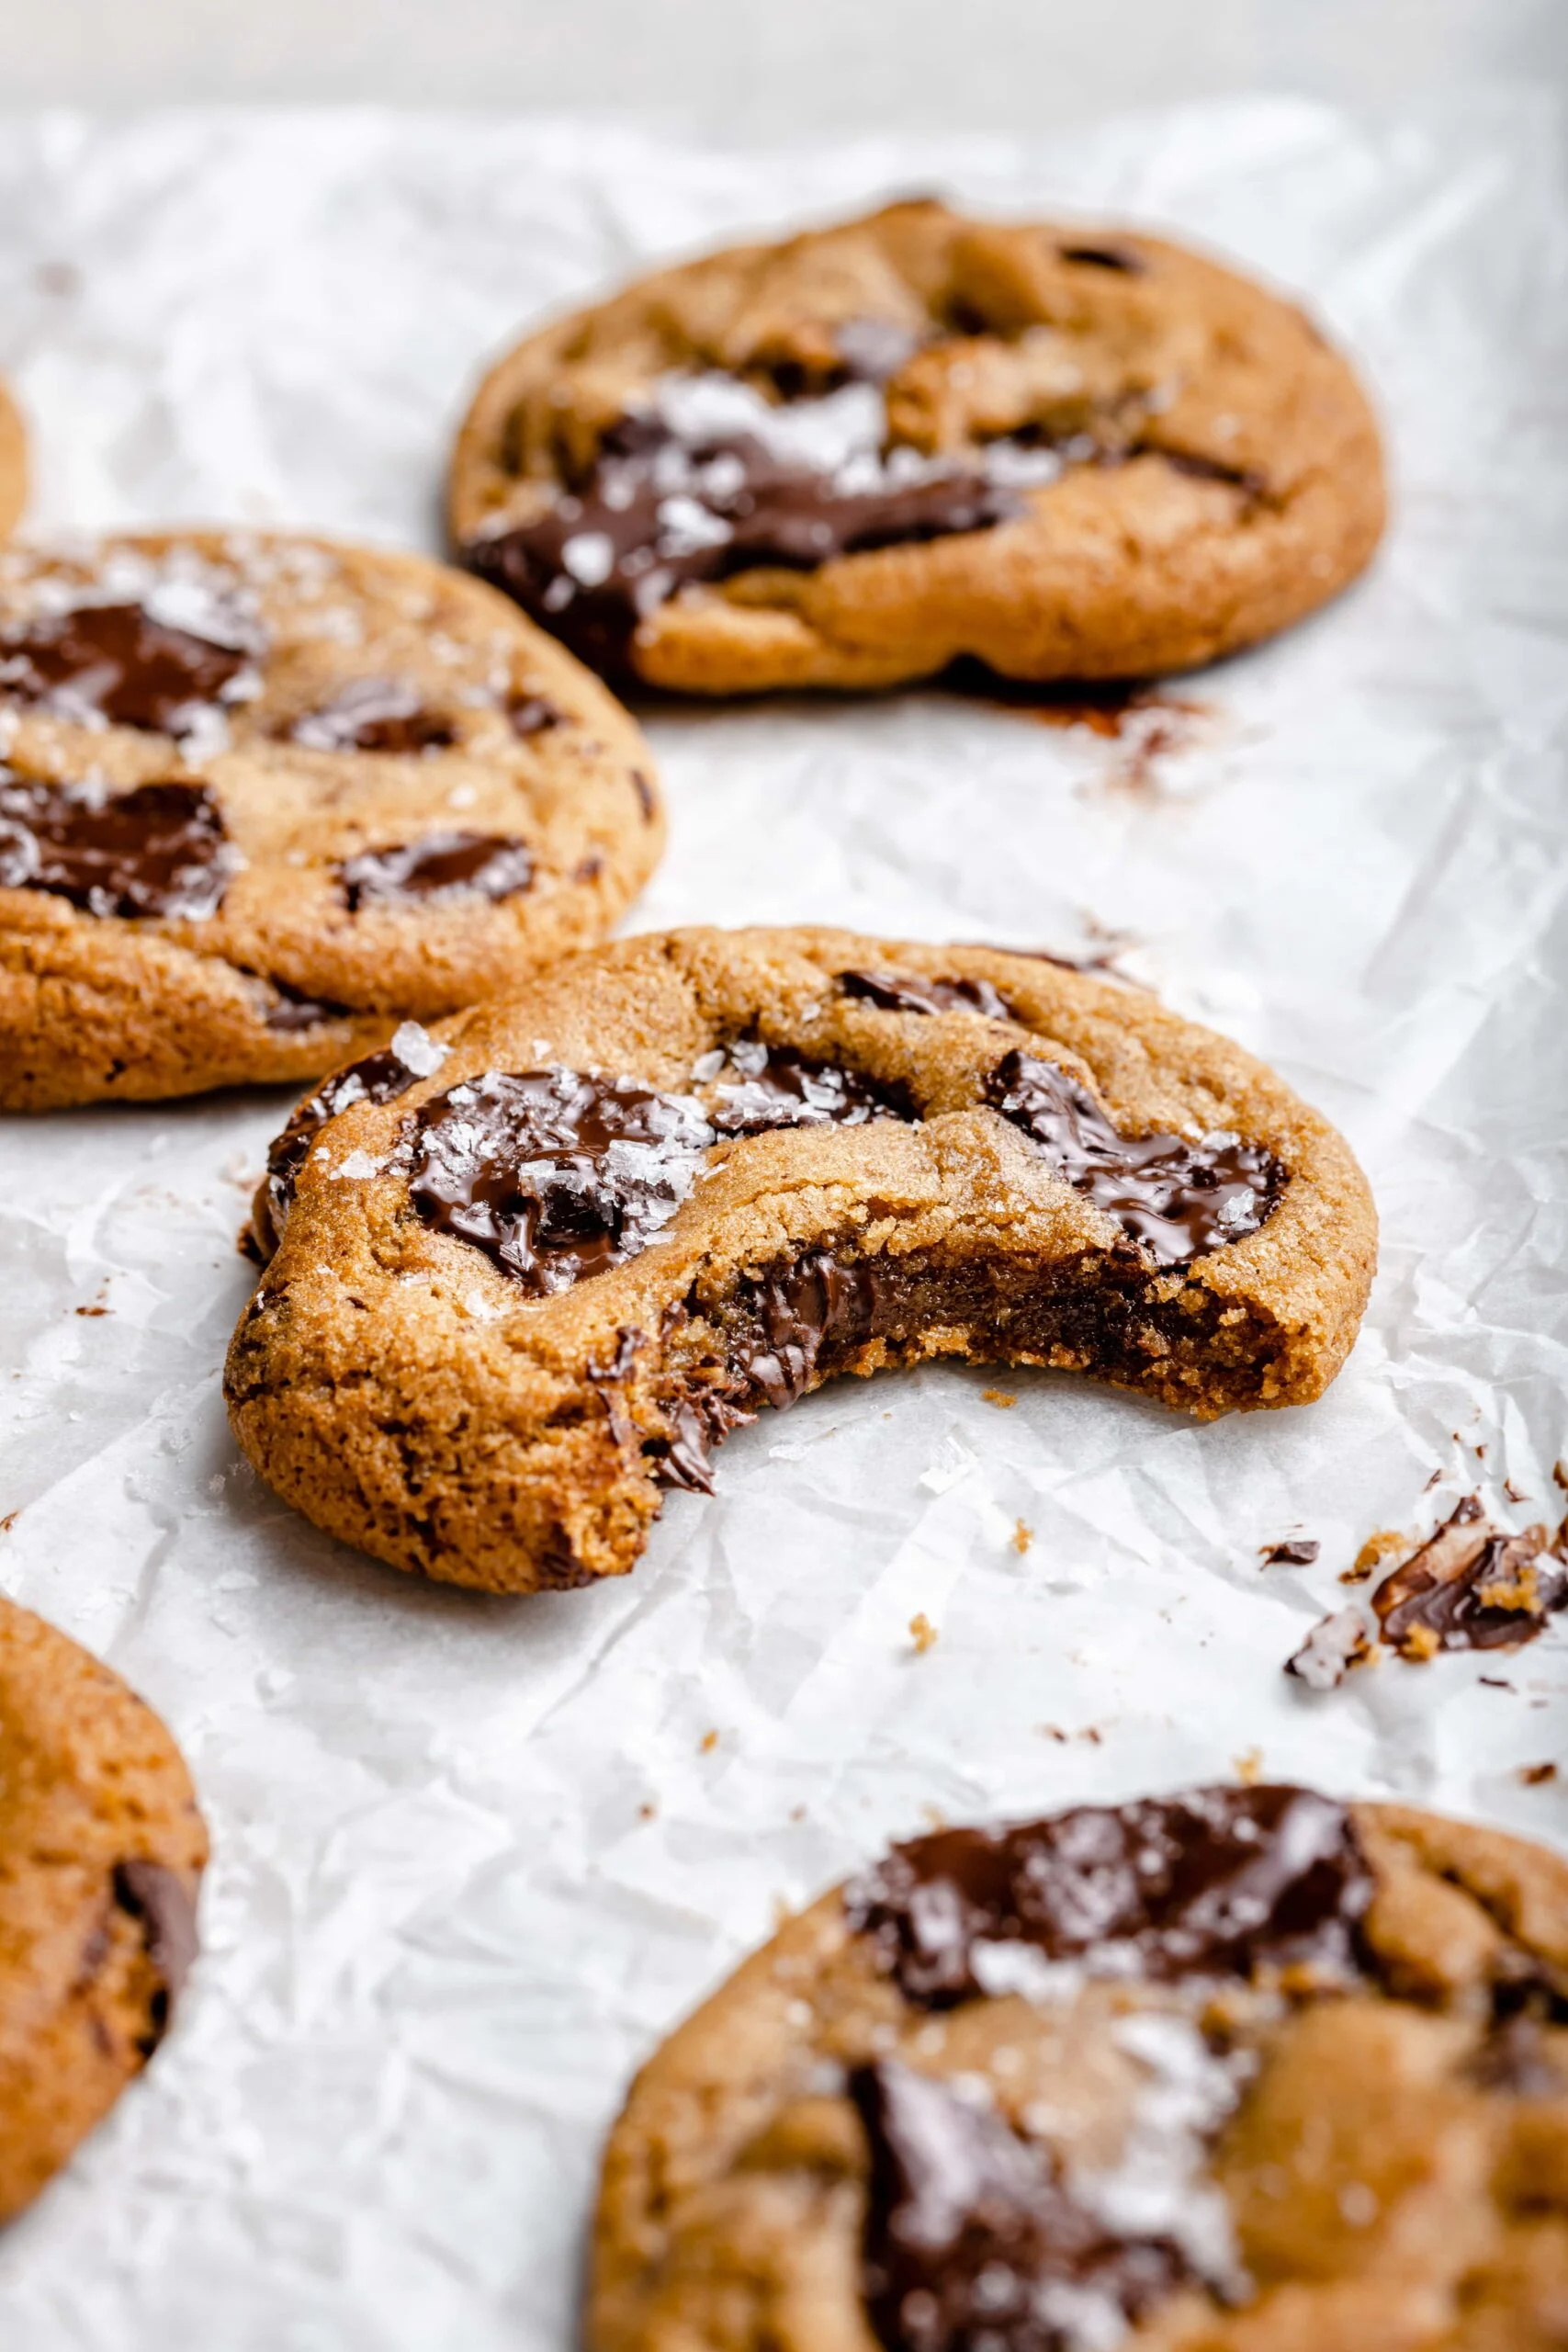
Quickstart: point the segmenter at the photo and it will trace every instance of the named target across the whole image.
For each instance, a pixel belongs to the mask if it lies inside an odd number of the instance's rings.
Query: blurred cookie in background
[[[1247,278],[1165,240],[1116,229],[987,221],[923,200],[774,244],[750,245],[664,270],[528,336],[483,380],[460,435],[450,477],[449,524],[459,555],[605,675],[705,695],[802,686],[878,687],[937,673],[964,656],[1016,679],[1138,677],[1189,668],[1270,635],[1323,604],[1364,567],[1380,537],[1384,508],[1379,433],[1355,375],[1300,309]]]
[[[170,1096],[242,1081],[302,1080],[384,1038],[399,1021],[453,1012],[604,936],[653,869],[663,842],[662,809],[641,735],[604,687],[505,600],[472,578],[417,557],[288,537],[215,532],[115,538],[85,549],[0,549],[0,1106],[20,1108]]]
[[[118,1677],[39,1618],[0,1597],[0,2222],[28,2204],[146,2064],[164,2035],[197,1950],[196,1899],[209,1846],[186,1769],[166,1728]]]
[[[1540,1847],[1402,1805],[1342,1804],[1296,1786],[1211,1787],[1126,1804],[1086,1805],[1009,1828],[951,1828],[912,1840],[790,1922],[655,2053],[635,2084],[604,2159],[586,2330],[589,2352],[1543,2352],[1562,2345],[1568,2258],[1568,1863]]]

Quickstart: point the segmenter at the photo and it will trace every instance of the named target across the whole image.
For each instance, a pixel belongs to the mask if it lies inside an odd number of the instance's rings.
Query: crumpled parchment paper
[[[1551,113],[1529,95],[1481,95],[1362,123],[1295,101],[1227,101],[1039,144],[894,142],[743,159],[602,125],[325,111],[0,124],[0,362],[31,414],[39,527],[232,517],[434,546],[445,447],[478,366],[523,322],[668,254],[930,187],[1005,211],[1082,209],[1190,233],[1301,289],[1361,358],[1390,421],[1398,512],[1369,582],[1287,639],[1206,678],[1153,754],[938,693],[653,716],[673,818],[669,860],[633,922],[824,919],[896,933],[1066,945],[1127,933],[1127,967],[1267,1057],[1350,1135],[1382,1205],[1382,1272],[1356,1355],[1317,1408],[1197,1427],[1076,1380],[942,1370],[839,1385],[727,1445],[715,1501],[676,1497],[636,1575],[595,1591],[510,1605],[416,1585],[337,1547],[284,1508],[237,1461],[219,1396],[220,1361],[251,1278],[232,1242],[280,1098],[238,1097],[5,1124],[0,1584],[114,1663],[184,1741],[215,1836],[200,1971],[158,2064],[36,2210],[0,2241],[0,2335],[27,2352],[565,2352],[599,2143],[636,2063],[772,1923],[895,1833],[1253,1770],[1436,1803],[1542,1836],[1568,1837],[1568,1785],[1520,1778],[1562,1747],[1568,1623],[1518,1655],[1385,1664],[1316,1697],[1280,1672],[1373,1528],[1421,1531],[1477,1484],[1511,1525],[1553,1514],[1568,1365],[1568,240]],[[1258,1547],[1297,1533],[1321,1541],[1315,1566],[1260,1568]]]

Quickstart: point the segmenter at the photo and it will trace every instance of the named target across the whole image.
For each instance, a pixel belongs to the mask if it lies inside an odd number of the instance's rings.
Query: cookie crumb
[[[1367,1581],[1382,1561],[1395,1552],[1411,1548],[1412,1539],[1402,1531],[1378,1530],[1362,1544],[1350,1568],[1342,1572],[1338,1579],[1343,1584],[1355,1584]]]
[[[1315,1539],[1298,1538],[1286,1540],[1260,1547],[1263,1566],[1312,1565],[1318,1557],[1322,1544]]]
[[[1509,1501],[1517,1504],[1521,1503],[1529,1498],[1527,1493],[1517,1488],[1512,1480],[1506,1478],[1503,1482],[1502,1491]]]
[[[1553,1761],[1547,1760],[1531,1765],[1522,1766],[1517,1769],[1517,1778],[1526,1786],[1534,1786],[1551,1782],[1558,1777],[1558,1765]]]
[[[915,1614],[909,1622],[908,1630],[917,1655],[925,1655],[938,1641],[938,1630],[923,1611]]]
[[[8,1533],[14,1527],[20,1515],[20,1506],[0,1517],[0,1533]]]
[[[1033,1531],[1020,1518],[1015,1521],[1014,1532],[1010,1540],[1012,1548],[1021,1556],[1028,1553],[1033,1539]]]
[[[1568,1492],[1568,1464],[1561,1458],[1554,1463],[1552,1474],[1553,1481],[1560,1488]]]
[[[638,1811],[639,1818],[646,1821],[656,1817],[658,1808],[656,1803],[649,1801],[639,1805]]]
[[[1246,1787],[1254,1787],[1260,1783],[1263,1774],[1263,1754],[1260,1748],[1255,1746],[1243,1751],[1233,1759],[1233,1769],[1238,1781]]]
[[[981,1391],[982,1400],[1000,1409],[1008,1409],[1015,1406],[1018,1400],[1016,1396],[998,1388],[988,1387]]]
[[[106,1304],[96,1302],[78,1305],[73,1311],[78,1317],[97,1317],[109,1315],[112,1311]]]
[[[1417,1623],[1411,1626],[1399,1645],[1402,1656],[1415,1662],[1425,1662],[1438,1655],[1442,1646],[1439,1637],[1433,1628],[1425,1624]]]
[[[1059,1743],[1065,1744],[1068,1737],[1067,1732],[1054,1724],[1043,1724],[1037,1727],[1040,1736],[1048,1737]]]
[[[718,1746],[719,1735],[717,1729],[709,1729],[704,1736],[699,1744],[699,1752],[705,1754],[712,1753]]]

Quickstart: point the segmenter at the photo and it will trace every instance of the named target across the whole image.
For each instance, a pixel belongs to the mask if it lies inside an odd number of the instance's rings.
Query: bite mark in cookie
[[[533,335],[493,369],[477,396],[456,450],[449,503],[453,536],[466,560],[604,672],[680,690],[725,695],[781,686],[885,684],[976,658],[1015,679],[1135,678],[1187,667],[1285,626],[1345,584],[1367,561],[1382,524],[1377,429],[1351,372],[1296,310],[1258,287],[1159,239],[983,221],[918,201],[773,246],[746,247],[667,270]]]
[[[239,1438],[257,1467],[314,1517],[387,1558],[457,1580],[515,1589],[629,1568],[667,1486],[710,1487],[712,1446],[764,1408],[784,1409],[826,1379],[943,1356],[1086,1370],[1199,1413],[1308,1398],[1331,1376],[1353,1334],[1371,1267],[1371,1217],[1362,1181],[1339,1139],[1254,1062],[1122,989],[996,951],[896,946],[825,933],[696,933],[629,941],[418,1046],[345,1070],[303,1105],[274,1150],[255,1226],[271,1263],[231,1349],[227,1388]],[[331,1304],[345,1288],[357,1303],[346,1329]]]

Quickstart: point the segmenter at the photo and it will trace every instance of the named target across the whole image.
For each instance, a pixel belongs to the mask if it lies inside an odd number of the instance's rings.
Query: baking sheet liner
[[[524,322],[671,254],[930,187],[1005,212],[1102,212],[1191,235],[1301,290],[1364,364],[1390,423],[1398,505],[1388,548],[1367,583],[1284,641],[1191,684],[1192,710],[1118,742],[941,693],[651,716],[673,816],[669,860],[632,922],[815,920],[909,934],[1079,947],[1117,933],[1128,968],[1265,1057],[1351,1136],[1383,1216],[1382,1273],[1350,1366],[1317,1408],[1197,1427],[1075,1379],[942,1369],[837,1385],[726,1446],[715,1500],[675,1496],[637,1574],[596,1591],[509,1604],[419,1586],[336,1546],[282,1507],[237,1460],[218,1394],[222,1351],[251,1280],[233,1237],[283,1099],[262,1095],[5,1123],[0,1582],[125,1672],[182,1738],[215,1833],[202,1963],[160,2062],[0,2250],[5,2340],[40,2352],[210,2345],[223,2352],[551,2352],[569,2344],[598,2146],[635,2064],[772,1922],[897,1832],[1252,1770],[1438,1804],[1543,1837],[1568,1838],[1568,1783],[1521,1778],[1562,1747],[1568,1623],[1518,1654],[1381,1666],[1314,1697],[1280,1672],[1373,1528],[1421,1530],[1476,1486],[1513,1525],[1552,1514],[1566,1420],[1568,247],[1554,117],[1535,95],[1482,92],[1378,121],[1262,98],[1134,118],[1048,143],[892,141],[743,158],[608,124],[333,111],[0,122],[0,360],[31,417],[39,526],[231,519],[434,546],[444,450],[478,367]],[[1315,1536],[1315,1566],[1261,1568],[1260,1545]]]

